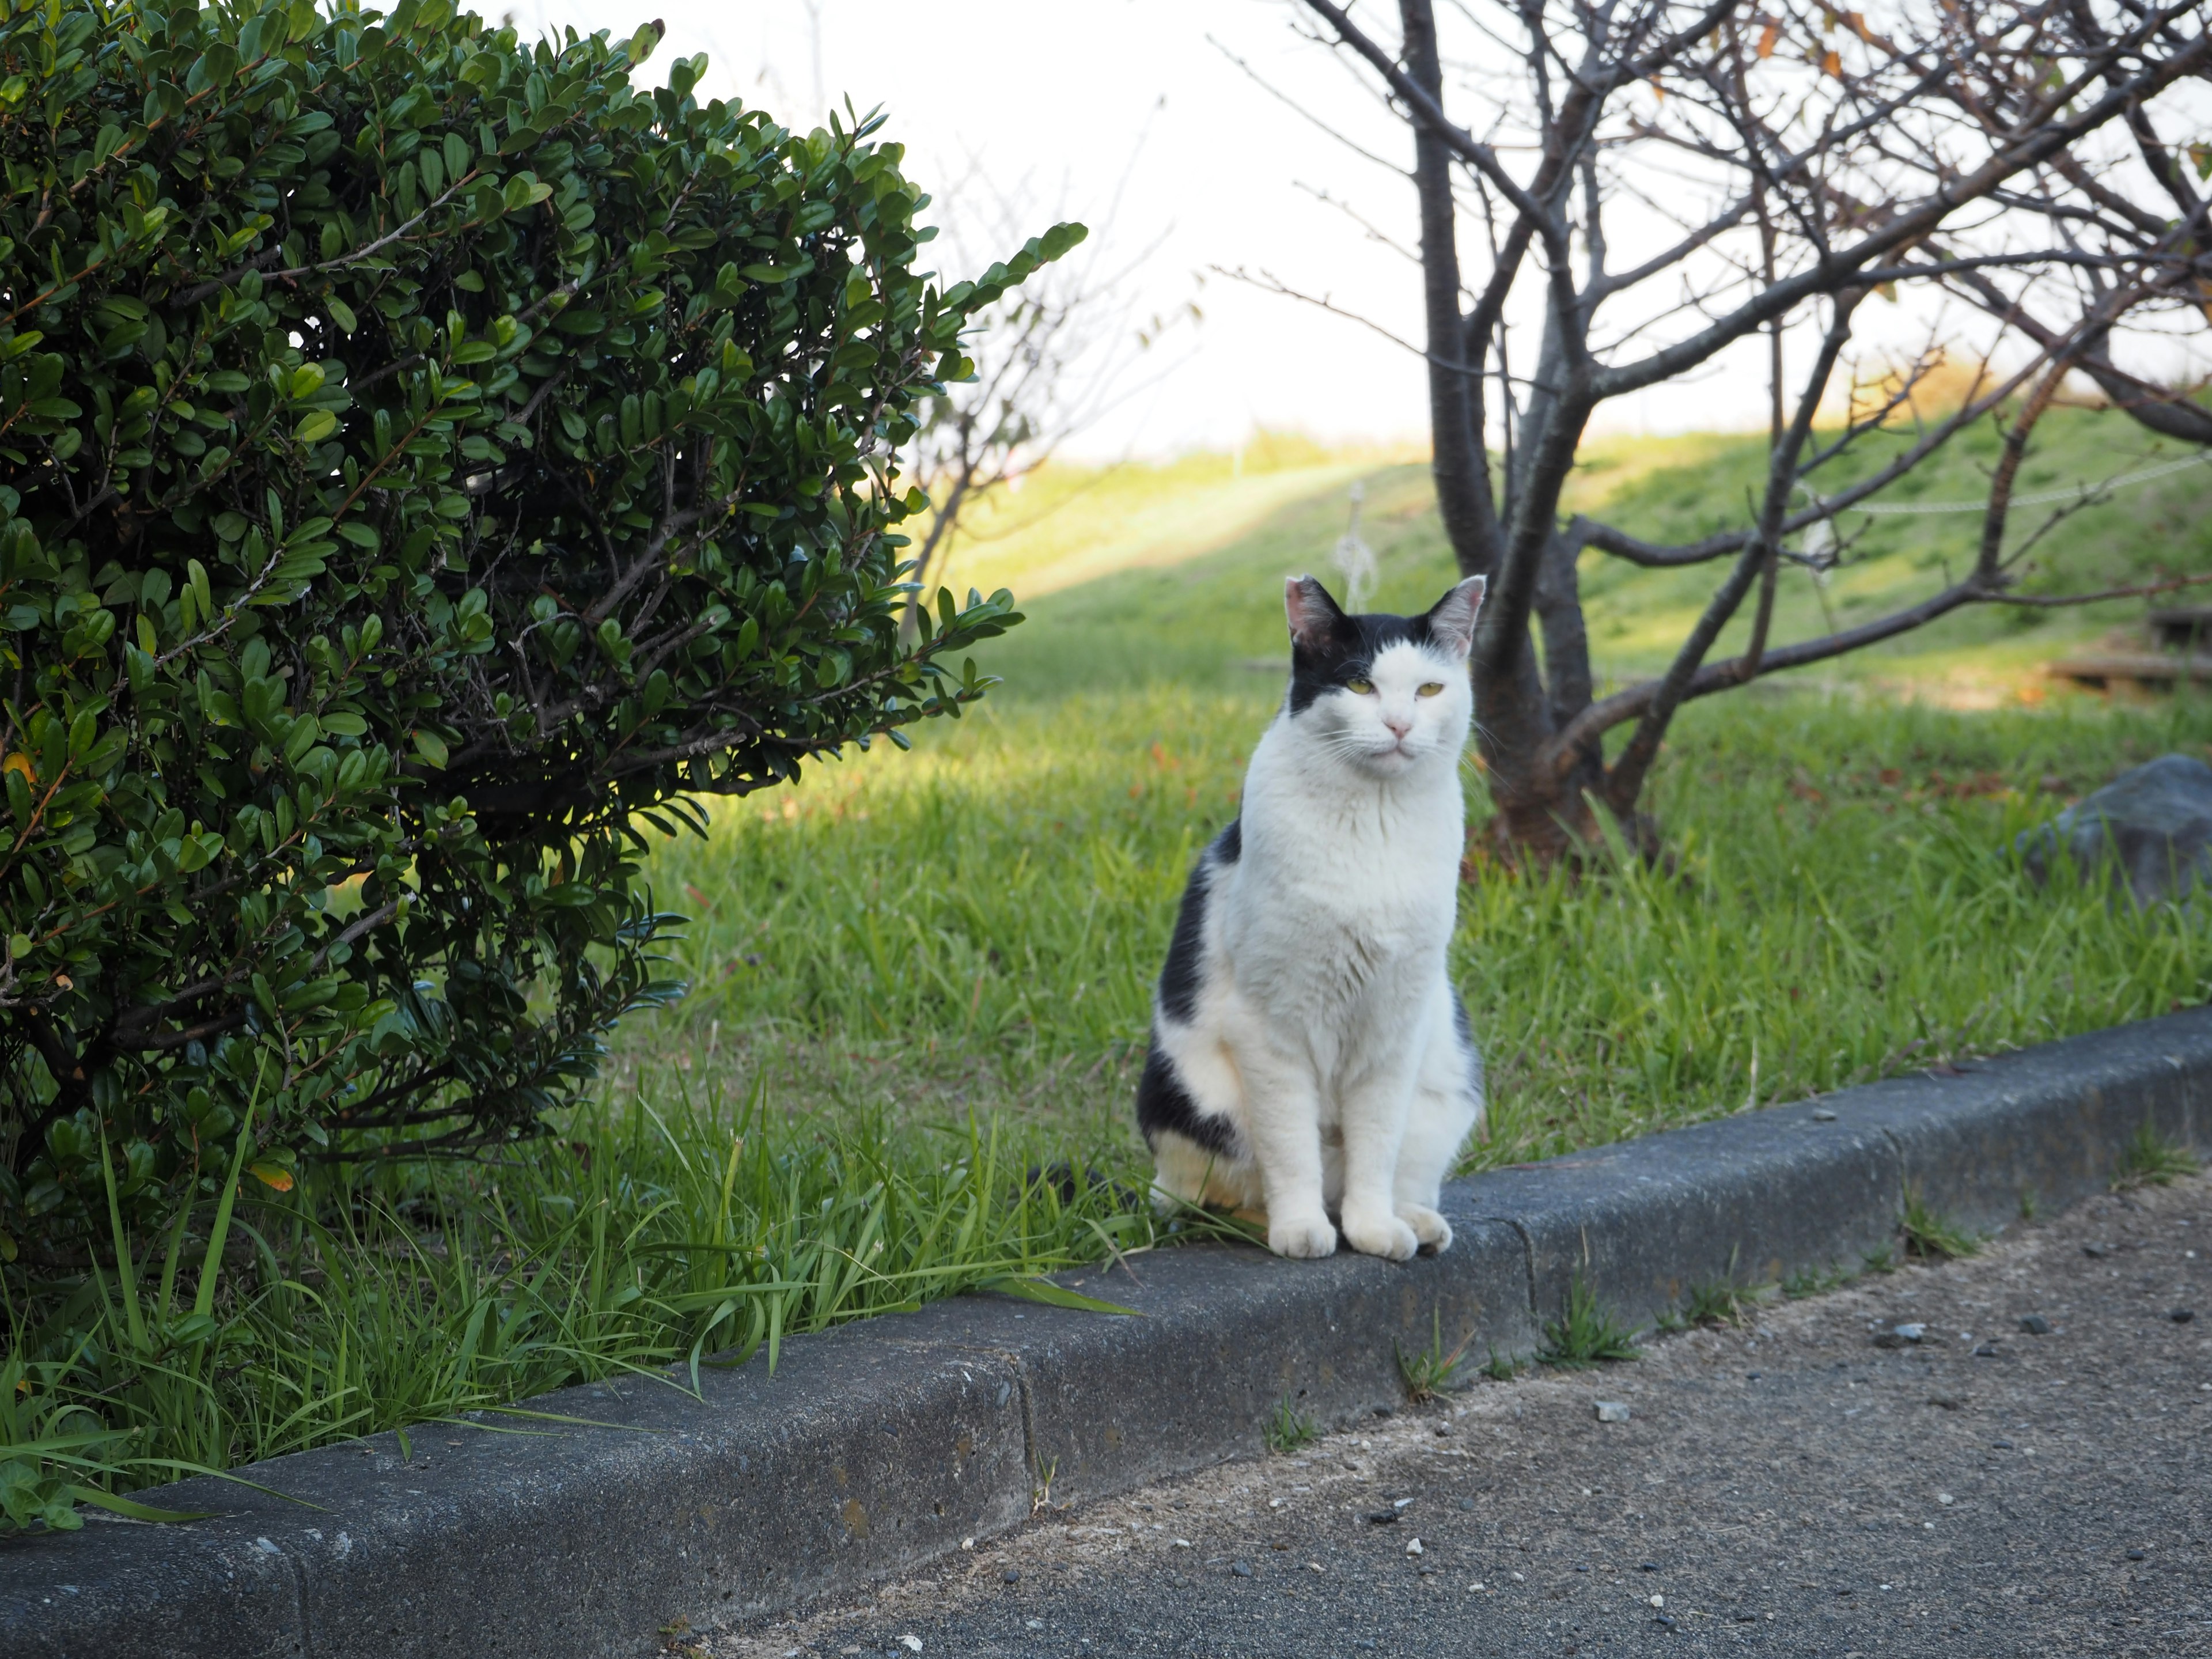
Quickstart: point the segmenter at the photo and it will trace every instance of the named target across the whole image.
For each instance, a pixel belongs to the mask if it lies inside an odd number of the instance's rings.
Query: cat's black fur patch
[[[1170,1130],[1206,1151],[1228,1158],[1237,1157],[1237,1141],[1233,1125],[1224,1117],[1200,1114],[1183,1085],[1175,1066],[1160,1045],[1156,1032],[1140,1079],[1137,1097],[1137,1121],[1149,1146],[1157,1149],[1158,1133]]]
[[[1329,624],[1311,643],[1293,640],[1289,705],[1292,715],[1301,713],[1322,694],[1343,686],[1347,681],[1370,678],[1374,659],[1392,644],[1405,643],[1423,648],[1432,642],[1429,616],[1406,617],[1383,613],[1346,615],[1316,583],[1310,588],[1328,600]]]
[[[1166,960],[1158,985],[1160,1007],[1179,1023],[1188,1023],[1192,1018],[1202,973],[1202,938],[1212,871],[1218,865],[1236,863],[1241,854],[1241,820],[1232,820],[1200,855],[1188,881]]]

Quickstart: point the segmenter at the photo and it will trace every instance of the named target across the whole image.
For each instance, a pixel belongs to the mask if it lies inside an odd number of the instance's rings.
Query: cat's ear
[[[1325,650],[1346,619],[1344,613],[1318,579],[1305,575],[1286,578],[1285,608],[1289,631],[1294,645],[1310,650]]]
[[[1486,580],[1478,574],[1464,580],[1448,592],[1430,611],[1425,618],[1431,640],[1455,657],[1464,657],[1470,651],[1476,620],[1486,591]]]

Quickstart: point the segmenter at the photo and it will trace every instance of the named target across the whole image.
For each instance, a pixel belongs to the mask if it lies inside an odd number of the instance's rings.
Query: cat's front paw
[[[1361,1215],[1347,1212],[1343,1223],[1344,1235],[1355,1250],[1393,1261],[1406,1261],[1415,1255],[1420,1242],[1413,1229],[1395,1214]]]
[[[1454,1234],[1447,1220],[1434,1210],[1418,1205],[1406,1205],[1397,1208],[1397,1217],[1413,1230],[1422,1250],[1429,1254],[1439,1254],[1449,1248]]]
[[[1268,1231],[1268,1247],[1276,1255],[1291,1258],[1315,1259],[1330,1256],[1337,1250],[1338,1230],[1325,1214],[1316,1213],[1309,1217],[1286,1217],[1271,1220]]]

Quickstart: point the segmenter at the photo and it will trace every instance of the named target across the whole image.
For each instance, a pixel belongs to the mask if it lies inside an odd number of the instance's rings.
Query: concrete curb
[[[2141,1127],[2199,1149],[2212,1142],[2212,1007],[1979,1061],[1959,1075],[1910,1077],[1455,1183],[1445,1198],[1458,1239],[1446,1255],[1395,1266],[1352,1255],[1297,1264],[1230,1247],[1168,1250],[1070,1280],[1145,1313],[1130,1321],[972,1297],[788,1343],[773,1378],[762,1363],[703,1375],[703,1402],[643,1381],[569,1389],[532,1405],[608,1425],[525,1435],[426,1424],[410,1433],[410,1458],[392,1434],[257,1465],[252,1479],[324,1507],[312,1510],[203,1480],[146,1495],[150,1502],[225,1513],[184,1528],[108,1522],[0,1547],[0,1652],[128,1658],[642,1654],[671,1626],[707,1630],[854,1589],[1020,1524],[1048,1480],[1054,1501],[1095,1498],[1260,1447],[1262,1417],[1283,1396],[1317,1419],[1340,1423],[1401,1400],[1394,1349],[1472,1331],[1472,1352],[1528,1353],[1577,1275],[1618,1315],[1646,1324],[1703,1282],[1756,1283],[1851,1262],[1893,1237],[1908,1191],[1947,1218],[1986,1232],[2019,1217],[2025,1197],[2053,1212],[2106,1188]]]

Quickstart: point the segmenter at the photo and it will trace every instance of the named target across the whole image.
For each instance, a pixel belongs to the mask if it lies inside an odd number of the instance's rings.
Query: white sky
[[[1274,81],[1358,118],[1370,106],[1328,53],[1291,33],[1291,8],[1265,0],[819,0],[822,88],[830,100],[886,109],[886,135],[908,144],[907,173],[927,190],[966,173],[971,156],[1002,190],[1026,186],[1041,202],[1039,231],[1051,216],[1082,220],[1127,258],[1158,242],[1138,277],[1135,312],[1143,316],[1195,299],[1205,314],[1200,325],[1172,334],[1138,370],[1140,387],[1075,448],[1096,455],[1232,447],[1256,425],[1301,429],[1323,440],[1426,438],[1426,398],[1419,360],[1358,325],[1219,278],[1208,266],[1267,268],[1296,288],[1334,296],[1414,339],[1420,324],[1415,269],[1298,187],[1302,183],[1353,200],[1396,234],[1410,230],[1411,186],[1347,150],[1256,85],[1208,40],[1210,34]],[[706,51],[712,64],[701,95],[736,96],[802,130],[820,121],[806,0],[515,0],[514,21],[526,34],[556,23],[626,35],[657,15],[670,32],[647,70],[653,79],[673,57]],[[1364,122],[1395,155],[1411,144],[1379,115]]]
[[[1422,336],[1416,267],[1316,193],[1349,204],[1404,247],[1414,244],[1413,189],[1402,176],[1351,150],[1291,106],[1316,111],[1396,165],[1410,161],[1410,134],[1376,104],[1345,61],[1301,33],[1307,13],[1287,0],[514,0],[514,20],[527,34],[557,24],[626,36],[656,15],[669,29],[645,76],[656,82],[674,57],[705,51],[711,63],[701,94],[738,98],[801,130],[819,123],[827,100],[888,112],[886,135],[908,144],[907,173],[933,193],[977,167],[1002,191],[1025,191],[1039,203],[1032,233],[1056,216],[1089,222],[1106,269],[1152,250],[1131,279],[1130,313],[1139,319],[1196,300],[1204,321],[1170,334],[1123,384],[1138,388],[1070,451],[1097,458],[1234,447],[1257,426],[1300,430],[1325,441],[1426,441],[1426,398],[1421,360],[1362,324],[1224,278],[1212,267],[1244,268],[1338,303],[1407,340]],[[1607,406],[1599,428],[1654,432],[1764,426],[1764,371],[1732,352],[1697,376]],[[1615,222],[1614,261],[1632,262],[1635,226]],[[1484,125],[1462,86],[1452,96],[1462,117]],[[1273,96],[1231,60],[1232,52],[1285,97]],[[1475,252],[1475,228],[1462,226],[1462,253]]]

